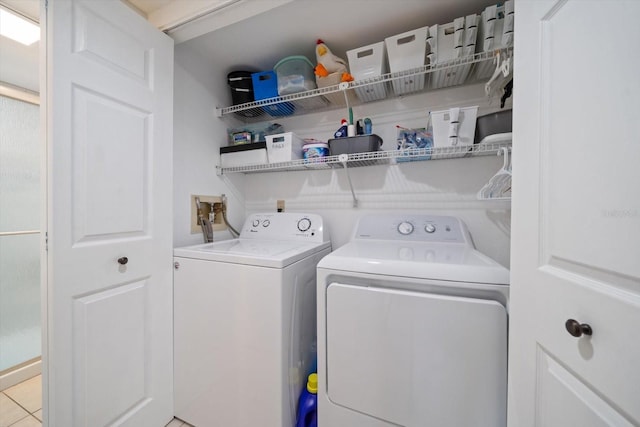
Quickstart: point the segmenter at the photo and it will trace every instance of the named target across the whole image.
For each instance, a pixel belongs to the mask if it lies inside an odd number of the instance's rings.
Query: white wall
[[[228,220],[238,229],[244,219],[244,202],[242,192],[237,190],[244,187],[242,175],[222,179],[216,175],[215,167],[219,161],[219,146],[226,133],[226,125],[215,116],[215,107],[218,103],[210,88],[206,75],[197,75],[189,67],[194,61],[186,61],[184,57],[185,53],[177,45],[176,50],[174,95],[174,247],[202,243],[202,233],[192,234],[190,229],[191,195],[217,195],[226,194],[228,201]],[[227,231],[214,233],[214,240],[226,239],[231,237]]]

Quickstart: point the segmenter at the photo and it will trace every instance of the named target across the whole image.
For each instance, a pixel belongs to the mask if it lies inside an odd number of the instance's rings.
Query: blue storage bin
[[[277,75],[273,70],[255,73],[251,74],[254,93],[254,97],[256,101],[264,99],[273,98],[278,96]],[[295,110],[295,106],[288,102],[283,103],[270,105],[260,107],[271,116],[285,116],[293,114]]]

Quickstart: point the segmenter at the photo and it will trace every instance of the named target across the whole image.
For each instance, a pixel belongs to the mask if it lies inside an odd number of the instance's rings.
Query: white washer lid
[[[509,285],[509,270],[470,246],[457,244],[413,242],[409,241],[403,242],[383,240],[353,240],[323,258],[318,265],[318,268],[382,275],[471,283]]]
[[[211,243],[183,247],[174,249],[174,256],[212,261],[276,268],[283,268],[314,253],[330,247],[330,242],[313,243],[296,241],[261,240],[240,238]]]

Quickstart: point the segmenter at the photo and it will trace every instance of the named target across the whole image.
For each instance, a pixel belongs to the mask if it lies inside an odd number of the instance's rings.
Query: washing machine
[[[313,214],[283,213],[265,213],[248,216],[237,239],[174,249],[174,408],[175,416],[197,427],[217,427],[294,426],[297,400],[315,358],[316,320],[316,267],[319,260],[331,251],[329,235],[321,217]]]
[[[365,215],[360,219],[350,242],[323,258],[318,265],[318,422],[321,427],[347,426],[352,427],[427,426],[450,427],[506,427],[507,369],[507,326],[509,270],[476,250],[465,224],[456,217],[412,214],[386,215]]]

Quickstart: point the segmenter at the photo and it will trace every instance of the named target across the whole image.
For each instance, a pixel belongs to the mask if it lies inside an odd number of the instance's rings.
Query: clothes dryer
[[[298,395],[306,382],[306,375],[311,368],[315,354],[316,320],[316,266],[319,260],[330,252],[329,235],[321,217],[313,214],[268,213],[251,215],[245,222],[238,239],[174,249],[174,366],[175,416],[197,427],[215,427],[293,426]]]
[[[477,251],[463,222],[454,217],[409,214],[364,216],[359,220],[352,240],[325,257],[318,265],[318,422],[320,426],[379,427],[399,426],[478,427],[506,427],[507,367],[507,319],[509,270]]]

